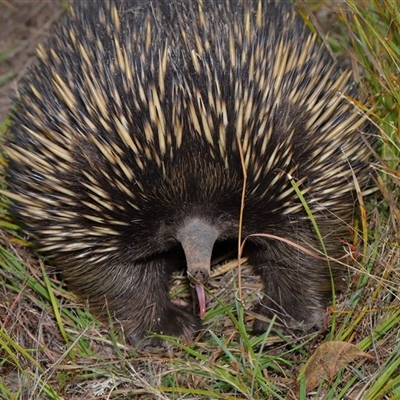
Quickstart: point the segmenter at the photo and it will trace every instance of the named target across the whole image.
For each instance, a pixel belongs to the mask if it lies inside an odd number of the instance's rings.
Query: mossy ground
[[[347,244],[350,260],[348,291],[339,296],[327,313],[326,324],[321,331],[303,335],[286,335],[272,330],[257,338],[249,334],[252,318],[251,305],[259,296],[261,285],[244,260],[241,266],[243,279],[239,291],[237,261],[217,260],[212,278],[204,333],[188,344],[169,338],[172,345],[169,350],[149,353],[137,351],[125,345],[123,336],[93,319],[82,304],[68,291],[52,267],[34,253],[23,232],[14,223],[7,211],[7,199],[2,197],[0,208],[0,399],[220,399],[400,399],[400,244],[399,235],[400,213],[399,207],[400,187],[400,7],[397,0],[347,0],[338,7],[336,1],[310,1],[304,9],[305,17],[313,10],[316,19],[310,22],[325,29],[320,29],[339,61],[353,70],[354,76],[372,107],[371,118],[378,127],[380,147],[372,167],[377,171],[376,192],[363,200],[363,211],[355,244]],[[18,81],[32,60],[36,44],[65,7],[65,3],[42,1],[23,3],[14,0],[0,2],[0,23],[2,35],[0,39],[0,127],[4,132]],[[319,386],[306,393],[305,379],[297,381],[302,367],[319,346],[330,341],[342,341],[356,345],[372,358],[360,357],[342,365],[329,375],[331,365],[326,360],[326,373],[321,375]],[[171,292],[177,302],[188,305],[192,296],[183,273],[176,276]]]

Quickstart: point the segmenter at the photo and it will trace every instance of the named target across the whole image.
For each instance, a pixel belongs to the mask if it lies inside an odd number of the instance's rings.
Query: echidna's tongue
[[[202,320],[205,316],[206,312],[206,310],[205,293],[204,286],[200,284],[195,284],[196,294],[197,292],[199,306],[200,310],[200,317]]]

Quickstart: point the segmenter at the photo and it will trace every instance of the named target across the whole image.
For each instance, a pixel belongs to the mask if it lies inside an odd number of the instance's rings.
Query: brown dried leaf
[[[304,374],[306,381],[306,391],[308,392],[319,386],[320,382],[324,379],[332,381],[334,377],[339,371],[339,370],[347,365],[355,359],[359,357],[373,358],[372,356],[362,351],[356,346],[347,342],[337,341],[332,341],[321,344],[316,350],[307,362],[302,368],[296,381],[299,381]]]

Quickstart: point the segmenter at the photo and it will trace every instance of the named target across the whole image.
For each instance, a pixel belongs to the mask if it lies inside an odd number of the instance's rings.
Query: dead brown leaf
[[[319,386],[322,380],[327,379],[328,381],[332,381],[335,375],[344,367],[354,360],[359,357],[373,358],[374,357],[362,351],[356,346],[350,343],[339,341],[330,341],[319,346],[307,362],[302,368],[297,379],[297,383],[304,375],[306,380],[306,391],[308,392]]]

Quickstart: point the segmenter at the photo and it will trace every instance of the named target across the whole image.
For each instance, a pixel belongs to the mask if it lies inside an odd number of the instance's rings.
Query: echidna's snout
[[[200,317],[203,318],[206,311],[204,285],[208,281],[210,274],[210,266],[212,253],[215,242],[219,235],[219,231],[211,224],[198,218],[193,218],[186,221],[182,227],[178,231],[177,237],[183,248],[185,254],[187,265],[187,271],[189,279],[195,287],[198,299],[200,310]]]

